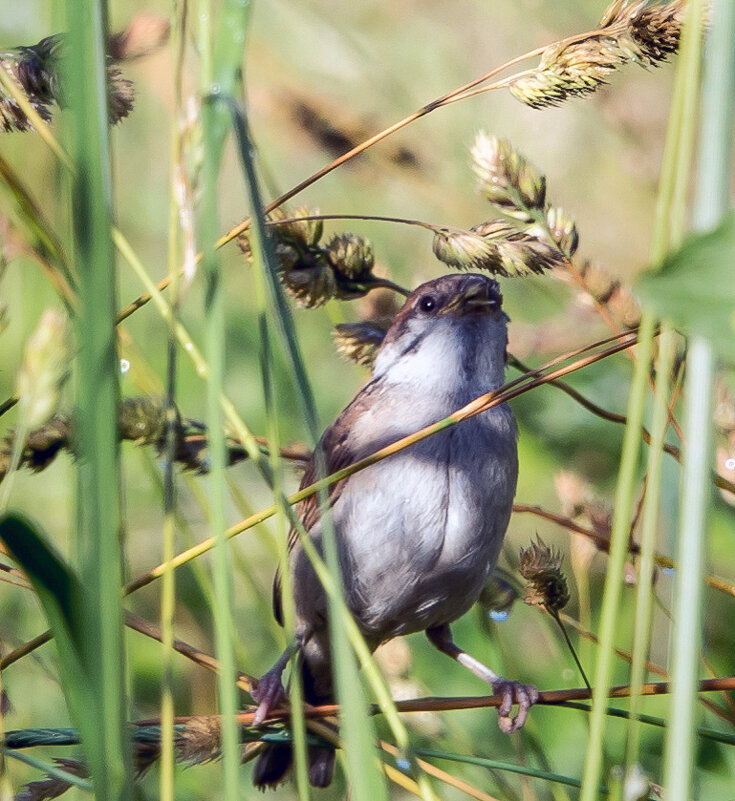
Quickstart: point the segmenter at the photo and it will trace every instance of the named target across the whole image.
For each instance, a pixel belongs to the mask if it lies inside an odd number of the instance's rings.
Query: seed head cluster
[[[326,244],[321,244],[324,223],[319,219],[309,219],[318,216],[318,211],[300,207],[289,213],[277,208],[267,218],[281,280],[287,292],[304,308],[317,308],[333,298],[346,300],[364,296],[374,281],[373,270],[375,262],[373,247],[369,241],[352,233],[335,234]],[[239,245],[247,260],[253,260],[249,233],[239,236]]]

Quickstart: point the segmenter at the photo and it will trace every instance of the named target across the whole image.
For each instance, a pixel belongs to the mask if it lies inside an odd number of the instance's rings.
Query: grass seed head
[[[681,0],[660,4],[652,4],[639,0],[633,3],[615,0],[605,12],[600,22],[599,29],[583,39],[569,43],[555,43],[544,51],[537,69],[516,79],[509,84],[509,90],[520,101],[534,108],[541,108],[560,104],[571,97],[589,94],[606,82],[609,75],[627,63],[637,63],[643,66],[657,66],[678,50],[685,1]]]
[[[507,274],[503,266],[502,261],[495,243],[475,233],[468,231],[451,231],[447,229],[439,229],[435,232],[433,244],[433,251],[438,259],[449,266],[462,270],[469,270],[478,269],[501,275]]]
[[[556,207],[549,207],[546,211],[546,221],[550,234],[560,251],[570,260],[577,250],[579,242],[579,237],[575,222],[563,209]]]
[[[387,331],[386,327],[370,321],[365,322],[338,324],[333,331],[333,337],[337,351],[339,355],[354,362],[359,365],[363,365],[372,368],[379,348]]]
[[[545,203],[546,189],[545,177],[539,173],[509,141],[488,135],[481,131],[477,136],[471,150],[473,169],[479,180],[480,190],[490,202],[496,205],[507,215],[524,222],[531,222],[534,218],[529,214],[529,210],[543,209]]]
[[[39,115],[46,122],[51,121],[53,105],[64,107],[66,103],[61,77],[61,61],[65,40],[63,35],[58,34],[44,38],[35,45],[19,47],[0,54],[0,62]],[[135,93],[133,83],[124,77],[118,67],[108,58],[107,73],[108,107],[109,122],[114,125],[127,116],[133,109]],[[31,130],[33,126],[14,98],[0,88],[0,129],[6,132]]]
[[[69,376],[69,368],[71,352],[70,341],[70,332],[66,316],[54,309],[47,309],[43,314],[36,328],[27,341],[21,366],[17,378],[17,393],[20,399],[19,404],[20,419],[27,430],[41,426],[50,419],[57,409],[63,388]]]
[[[371,276],[375,261],[372,244],[362,237],[351,233],[342,233],[332,237],[326,247],[327,257],[337,275],[351,281],[367,281]]]
[[[282,271],[280,275],[281,280],[286,290],[301,307],[312,309],[320,307],[335,296],[337,289],[337,282],[333,271],[323,258],[319,257],[313,264],[304,266],[297,266],[293,269]]]
[[[524,600],[526,604],[541,606],[551,613],[556,614],[565,607],[570,598],[566,578],[561,569],[563,558],[559,551],[545,544],[537,533],[537,542],[532,542],[528,548],[521,548],[520,555],[519,571],[527,582],[526,591]]]

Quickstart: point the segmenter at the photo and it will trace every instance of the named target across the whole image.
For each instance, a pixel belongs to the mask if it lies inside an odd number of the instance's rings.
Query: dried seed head
[[[21,424],[28,429],[35,428],[44,424],[54,413],[58,406],[62,390],[69,375],[70,347],[70,334],[66,316],[53,309],[47,309],[43,314],[38,325],[27,341],[21,366],[17,378],[17,393],[20,397],[19,406]]]
[[[332,237],[326,247],[327,258],[334,269],[338,277],[342,277],[350,281],[360,282],[370,278],[375,261],[372,244],[367,240],[357,235],[350,233],[342,233]]]
[[[177,759],[190,765],[198,765],[218,759],[220,755],[220,722],[217,716],[212,715],[208,716],[199,716],[191,718],[186,725],[177,732],[176,741]]]
[[[333,332],[333,337],[337,351],[339,355],[354,362],[359,365],[363,365],[372,368],[379,348],[387,331],[387,327],[374,322],[367,321],[356,323],[337,324]]]
[[[452,267],[463,270],[482,269],[497,274],[506,275],[496,245],[492,242],[475,233],[467,231],[452,231],[442,228],[435,232],[433,243],[433,252],[440,261]]]
[[[546,212],[546,220],[550,235],[557,246],[570,260],[578,248],[579,236],[574,220],[560,208],[556,207],[549,207]]]
[[[502,239],[512,236],[518,233],[518,228],[513,226],[503,219],[496,219],[481,223],[472,227],[470,230],[487,240]]]
[[[492,241],[500,260],[500,269],[495,272],[502,275],[516,277],[543,273],[545,270],[564,266],[567,261],[566,256],[555,245],[550,243],[546,231],[535,226],[524,230],[513,229],[500,221],[491,221],[474,227],[470,230]]]
[[[561,570],[563,559],[562,555],[552,547],[546,545],[537,534],[537,542],[532,542],[528,548],[521,549],[520,556],[519,571],[527,583],[524,601],[528,604],[541,606],[554,615],[566,606],[570,598],[566,578]]]
[[[316,259],[313,266],[299,267],[281,272],[280,277],[285,289],[296,301],[302,307],[312,309],[320,307],[329,300],[335,297],[337,286],[333,270],[321,259]]]
[[[0,54],[0,63],[14,79],[36,112],[47,122],[51,119],[52,113],[49,107],[55,103],[60,104],[59,76],[57,71],[59,51],[61,47],[62,37],[58,35],[44,38],[34,46],[22,47]],[[31,130],[32,125],[14,99],[0,89],[0,126],[5,132]]]
[[[525,222],[531,222],[533,218],[528,211],[544,209],[546,190],[545,178],[506,140],[491,136],[481,131],[477,135],[471,151],[473,163],[473,169],[479,180],[479,188],[488,200],[499,207],[507,215]]]
[[[107,73],[108,81],[107,85],[108,93],[108,113],[110,124],[116,124],[129,115],[134,106],[135,92],[132,81],[124,77],[120,69],[114,66],[108,66]]]
[[[35,45],[28,47],[21,47],[0,54],[0,62],[19,86],[36,112],[47,122],[51,119],[53,104],[63,107],[65,103],[63,87],[60,78],[60,63],[64,42],[63,35],[54,35],[43,39]],[[128,115],[133,108],[134,90],[132,82],[124,78],[117,67],[108,60],[107,77],[109,120],[111,124],[115,124]],[[25,114],[11,96],[0,90],[0,128],[6,132],[31,130],[32,126]]]
[[[685,0],[674,0],[674,2],[658,5],[645,5],[637,2],[630,7],[637,10],[630,15],[630,35],[635,43],[635,48],[638,59],[644,65],[657,65],[666,60],[670,54],[677,52],[679,44],[681,29],[686,5]]]
[[[266,220],[271,223],[277,223],[281,220],[290,220],[281,224],[270,224],[268,228],[273,242],[274,250],[279,269],[284,272],[294,269],[309,268],[320,260],[318,242],[322,235],[323,225],[321,220],[305,220],[297,218],[317,215],[319,210],[310,210],[304,206],[291,212],[278,208],[268,214]],[[238,244],[247,261],[253,261],[250,234],[245,232],[238,236]]]
[[[312,220],[300,218],[317,216],[320,210],[303,207],[299,207],[289,212],[281,208],[274,209],[268,216],[268,221],[290,220],[290,221],[270,226],[271,230],[278,241],[291,244],[298,248],[307,249],[317,247],[323,232],[323,223],[322,219]]]
[[[546,270],[564,266],[567,262],[566,257],[556,248],[544,241],[531,236],[524,236],[513,240],[506,240],[499,243],[498,248],[506,275],[519,277],[534,274],[541,274]]]
[[[594,92],[599,86],[605,84],[607,76],[629,60],[616,41],[597,36],[565,46],[554,44],[543,53],[538,69],[529,76],[517,79],[510,84],[509,90],[517,99],[533,108],[540,108],[558,105],[570,97],[581,96]]]
[[[67,791],[72,785],[62,778],[49,775],[46,779],[34,781],[27,784],[22,791],[16,795],[14,801],[44,801],[58,797]],[[54,765],[67,773],[80,778],[86,778],[89,774],[85,765],[78,761],[64,758],[53,758]]]
[[[127,398],[119,405],[118,420],[119,431],[121,439],[132,440],[139,444],[150,444],[160,447],[165,442],[166,432],[166,410],[164,405],[146,397],[137,397],[135,398]]]
[[[553,44],[545,50],[535,71],[512,82],[509,86],[511,93],[522,102],[534,108],[557,105],[573,96],[581,96],[595,91],[611,73],[628,63],[637,63],[643,66],[657,66],[678,49],[685,0],[673,0],[667,3],[650,5],[644,0],[629,3],[624,0],[615,0],[604,13],[597,32],[580,41]]]

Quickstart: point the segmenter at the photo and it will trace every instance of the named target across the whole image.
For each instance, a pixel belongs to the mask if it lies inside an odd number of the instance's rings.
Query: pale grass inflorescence
[[[651,4],[646,0],[615,0],[606,10],[599,24],[598,30],[576,41],[555,43],[545,50],[537,68],[511,80],[508,89],[520,101],[534,108],[558,105],[571,97],[589,94],[605,83],[610,74],[629,63],[636,63],[646,67],[659,65],[678,49],[685,0],[677,0],[659,5]]]

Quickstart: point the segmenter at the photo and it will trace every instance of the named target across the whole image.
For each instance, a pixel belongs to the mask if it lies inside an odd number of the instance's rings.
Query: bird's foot
[[[258,682],[257,688],[251,689],[251,694],[253,698],[259,705],[254,715],[253,722],[256,726],[262,724],[265,720],[278,705],[280,701],[284,696],[286,692],[281,680],[283,669],[277,669],[277,667],[266,673]]]
[[[492,682],[493,692],[503,698],[498,710],[498,724],[501,731],[507,734],[514,733],[523,727],[527,719],[531,706],[537,702],[539,697],[538,691],[534,686],[515,681],[510,681],[501,677]],[[512,718],[511,714],[514,704],[518,707],[517,715]]]

